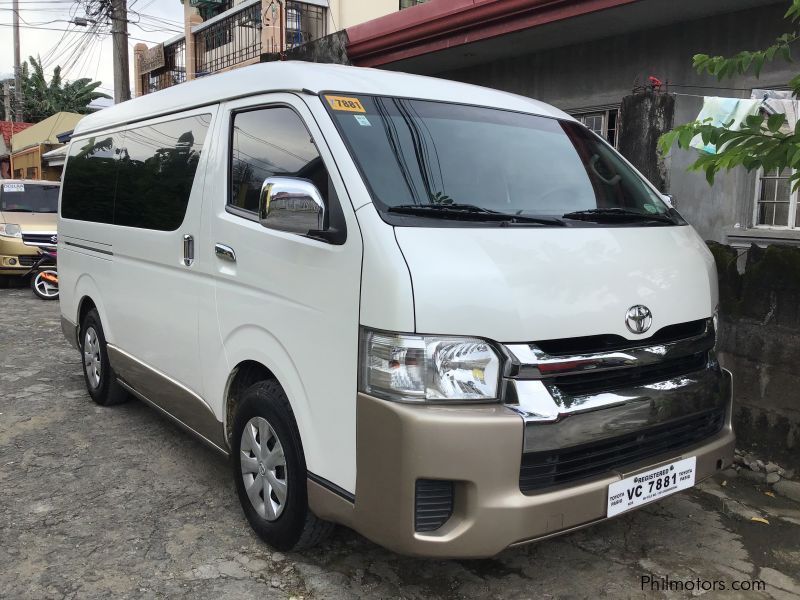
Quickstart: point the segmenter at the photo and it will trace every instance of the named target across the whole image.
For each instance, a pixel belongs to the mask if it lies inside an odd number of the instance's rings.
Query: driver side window
[[[231,141],[231,151],[229,205],[257,214],[261,188],[265,179],[276,176],[295,177],[309,180],[317,186],[327,206],[330,181],[327,171],[310,134],[298,114],[288,107],[279,106],[236,113],[233,118]]]

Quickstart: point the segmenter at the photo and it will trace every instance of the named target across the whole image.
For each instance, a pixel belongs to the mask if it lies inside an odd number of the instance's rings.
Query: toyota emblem
[[[628,330],[635,334],[642,334],[650,329],[652,322],[652,314],[649,308],[643,305],[635,305],[628,309],[625,320]]]

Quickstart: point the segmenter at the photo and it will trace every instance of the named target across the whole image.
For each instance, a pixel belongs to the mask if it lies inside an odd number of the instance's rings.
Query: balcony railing
[[[224,13],[202,24],[195,28],[196,75],[200,76],[223,70],[260,56],[261,52],[261,0],[253,0],[234,7],[233,12]]]
[[[257,61],[263,53],[279,52],[281,46],[279,37],[270,35],[262,39],[262,9],[267,2],[263,0],[246,0],[230,7],[235,0],[215,2],[208,0],[192,0],[192,5],[210,14],[212,9],[229,8],[192,27],[194,47],[194,76],[198,77]],[[305,2],[298,0],[285,0],[285,22],[281,32],[284,36],[284,47],[289,49],[326,36],[327,9],[316,0]],[[185,38],[181,37],[164,43],[164,66],[141,75],[141,91],[145,94],[163,89],[181,83],[187,79],[187,46]]]
[[[143,81],[143,92],[148,93],[156,91],[184,82],[186,79],[186,66],[185,57],[186,49],[185,38],[182,37],[174,41],[165,43],[164,48],[164,66],[149,73],[142,75]]]

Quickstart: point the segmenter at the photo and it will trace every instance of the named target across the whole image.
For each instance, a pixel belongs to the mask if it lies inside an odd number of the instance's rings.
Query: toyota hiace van
[[[523,97],[450,81],[342,66],[287,62],[256,65],[178,85],[89,115],[77,126],[70,145],[60,200],[59,236],[62,326],[66,337],[80,350],[88,392],[96,403],[107,406],[136,395],[227,456],[245,516],[259,536],[278,549],[307,548],[339,522],[400,553],[444,557],[478,557],[596,523],[694,485],[731,463],[734,440],[730,422],[730,378],[715,358],[716,270],[709,250],[668,201],[606,142],[557,108]]]

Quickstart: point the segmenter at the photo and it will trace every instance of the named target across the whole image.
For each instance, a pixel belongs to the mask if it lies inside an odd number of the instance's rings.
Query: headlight
[[[21,230],[20,225],[16,224],[6,223],[0,223],[0,236],[9,237],[21,238]]]
[[[478,338],[409,335],[369,331],[365,330],[362,335],[361,359],[362,363],[361,391],[391,400],[414,402],[481,401],[492,401],[498,399],[498,384],[500,369],[500,360],[497,354],[487,342]]]
[[[712,323],[714,331],[714,344],[712,348],[712,352],[716,352],[716,347],[718,342],[719,336],[719,305],[717,305],[714,310],[712,317]]]

